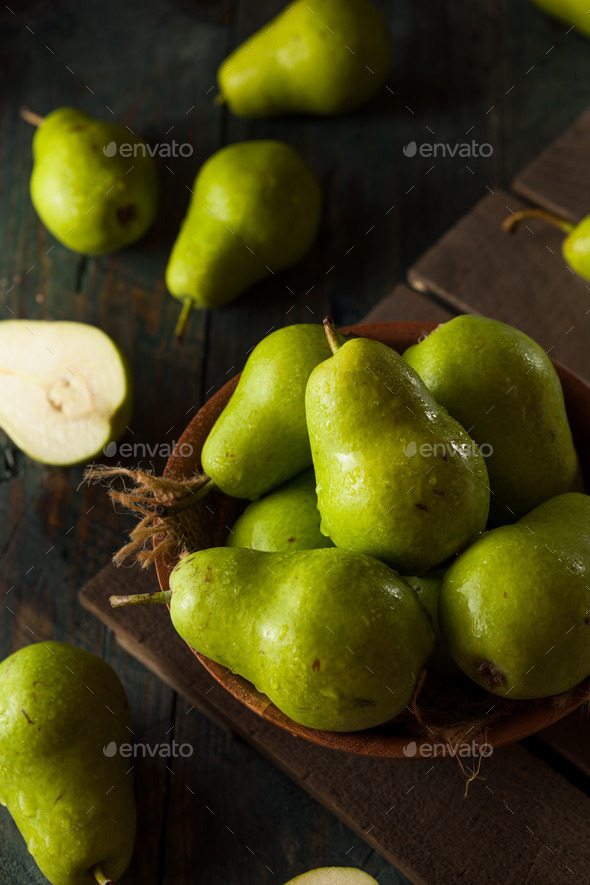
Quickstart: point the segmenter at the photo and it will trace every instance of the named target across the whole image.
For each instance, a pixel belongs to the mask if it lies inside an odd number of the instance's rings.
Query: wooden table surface
[[[276,0],[100,0],[54,2],[23,0],[0,11],[0,203],[2,316],[76,320],[98,324],[118,341],[130,357],[136,381],[136,407],[127,441],[136,447],[136,458],[160,470],[175,439],[204,398],[243,365],[247,351],[271,329],[291,322],[319,320],[329,311],[340,325],[357,321],[393,287],[426,249],[491,189],[502,187],[548,143],[570,125],[587,104],[590,43],[521,0],[455,0],[382,2],[394,40],[394,64],[386,88],[370,106],[351,116],[334,120],[241,121],[214,105],[216,68],[228,51],[282,7]],[[78,604],[77,593],[120,545],[132,523],[112,510],[101,488],[79,487],[82,470],[44,467],[26,458],[0,433],[0,510],[4,532],[0,545],[0,658],[32,641],[51,638],[71,642],[102,654],[120,673],[130,698],[136,741],[155,744],[179,734],[195,751],[169,769],[162,758],[139,760],[136,768],[140,823],[136,856],[124,883],[281,883],[312,866],[353,864],[365,869],[387,885],[408,880],[249,746],[206,719],[114,643],[112,634]],[[165,293],[163,272],[199,164],[221,145],[247,138],[282,138],[299,149],[321,179],[326,205],[320,236],[310,255],[296,268],[259,285],[225,310],[194,315],[182,346],[172,338],[179,305]],[[143,241],[117,255],[88,260],[64,249],[42,227],[28,198],[32,131],[17,115],[23,104],[42,114],[67,104],[129,126],[154,143],[189,143],[195,150],[190,158],[161,159],[162,203],[156,226]],[[0,883],[43,883],[5,809],[0,810]],[[406,143],[472,141],[493,145],[492,157],[404,157]],[[185,819],[194,821],[188,841]]]

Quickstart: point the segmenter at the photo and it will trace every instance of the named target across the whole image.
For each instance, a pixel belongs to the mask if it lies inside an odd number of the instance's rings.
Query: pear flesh
[[[451,654],[465,674],[492,693],[515,699],[531,699],[556,695],[568,691],[590,674],[590,496],[569,492],[545,502],[513,525],[499,527],[485,534],[456,560],[445,574],[439,601],[440,626]]]
[[[45,642],[27,646],[0,663],[0,803],[7,806],[39,868],[53,885],[90,885],[119,879],[128,867],[134,846],[136,816],[130,760],[111,750],[131,741],[129,710],[123,687],[114,671],[107,663],[93,654],[58,642]]]
[[[335,731],[358,731],[379,725],[397,716],[410,700],[423,665],[433,649],[434,637],[430,619],[413,590],[393,571],[377,560],[333,548],[287,553],[267,553],[248,549],[223,547],[199,551],[181,559],[170,575],[170,615],[177,633],[196,650],[249,680],[292,720],[307,727]]]
[[[289,881],[286,885],[377,885],[376,880],[365,872],[356,868],[332,867],[325,867],[312,870],[300,875]]]
[[[98,328],[83,323],[18,320],[0,321],[0,425],[17,445],[32,458],[45,464],[70,465],[91,459],[120,434],[129,418],[131,409],[130,376],[124,357],[112,340]]]
[[[71,250],[84,254],[99,255],[118,250],[142,237],[155,219],[158,201],[158,182],[155,164],[144,142],[126,127],[96,120],[81,111],[71,108],[60,108],[46,116],[35,133],[33,141],[34,164],[30,187],[32,202],[43,223],[56,238]]]

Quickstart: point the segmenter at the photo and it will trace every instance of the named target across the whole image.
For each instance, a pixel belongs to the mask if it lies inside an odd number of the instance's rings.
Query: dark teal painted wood
[[[126,442],[163,446],[151,460],[161,470],[167,449],[207,394],[242,366],[248,349],[272,328],[289,322],[319,320],[330,311],[341,324],[356,321],[396,283],[424,250],[490,188],[507,185],[513,174],[574,120],[587,103],[590,44],[521,0],[446,0],[436,3],[382,2],[394,39],[394,65],[386,89],[369,107],[343,119],[240,121],[213,103],[216,67],[227,52],[282,7],[276,0],[145,0],[41,3],[28,0],[1,11],[0,28],[0,315],[79,320],[98,324],[118,340],[130,356],[136,380],[136,410]],[[125,881],[152,885],[202,880],[214,883],[282,882],[312,866],[353,863],[376,875],[381,885],[406,881],[262,757],[203,718],[115,645],[112,638],[77,602],[76,593],[119,546],[131,522],[113,513],[102,489],[79,487],[81,468],[62,470],[34,465],[2,436],[0,450],[0,606],[0,653],[2,657],[36,638],[58,638],[100,652],[119,670],[130,697],[137,741],[161,743],[169,729],[194,745],[195,753],[168,772],[159,760],[139,760],[136,772],[141,820],[138,852]],[[302,265],[261,284],[223,311],[193,316],[186,341],[180,346],[171,338],[179,305],[164,292],[163,271],[200,162],[223,144],[239,139],[278,137],[298,147],[320,178],[327,202],[318,242]],[[17,116],[22,104],[43,113],[68,103],[128,125],[156,144],[170,138],[193,145],[193,157],[160,162],[163,201],[156,225],[143,242],[115,256],[87,260],[65,250],[40,225],[28,197],[31,131]],[[0,882],[41,882],[7,813],[0,809]],[[493,144],[493,158],[405,158],[401,148],[410,142],[460,142],[474,140]]]

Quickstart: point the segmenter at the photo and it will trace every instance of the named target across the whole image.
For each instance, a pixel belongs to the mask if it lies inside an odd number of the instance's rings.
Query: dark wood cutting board
[[[590,720],[581,710],[527,742],[498,751],[482,762],[480,777],[472,782],[465,798],[466,776],[456,759],[374,760],[341,754],[306,743],[266,723],[235,700],[202,669],[175,633],[165,609],[110,610],[109,595],[148,592],[158,589],[154,572],[107,567],[80,592],[81,603],[114,630],[121,645],[212,719],[242,736],[287,773],[413,881],[426,885],[453,885],[460,880],[485,885],[585,881],[590,871],[590,799],[574,785],[590,777]],[[534,223],[510,238],[499,229],[502,217],[524,204],[515,195],[499,192],[487,196],[410,270],[409,280],[418,292],[400,285],[364,319],[370,321],[410,319],[441,322],[460,312],[482,313],[514,324],[536,338],[556,360],[590,379],[590,287],[564,267],[558,232]],[[541,206],[557,210],[575,220],[590,209],[590,168],[585,160],[590,144],[590,114],[585,114],[569,131],[517,177],[513,190]]]

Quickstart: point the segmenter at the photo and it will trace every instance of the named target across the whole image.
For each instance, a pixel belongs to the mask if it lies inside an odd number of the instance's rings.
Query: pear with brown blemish
[[[96,255],[117,251],[142,237],[154,221],[158,202],[158,182],[155,164],[145,142],[125,126],[97,120],[79,110],[67,107],[58,109],[43,118],[24,110],[23,117],[38,126],[33,139],[34,164],[30,186],[32,202],[43,223],[58,240],[74,252]]]

